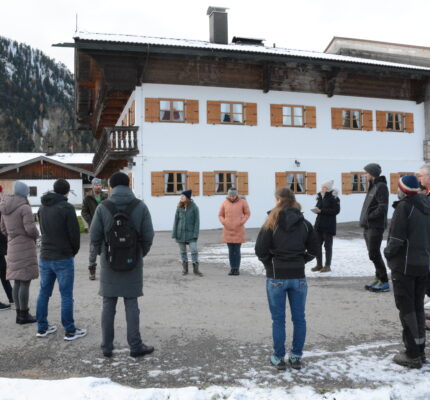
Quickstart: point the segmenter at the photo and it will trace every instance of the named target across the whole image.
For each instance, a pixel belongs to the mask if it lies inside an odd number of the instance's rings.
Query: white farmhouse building
[[[229,43],[227,39],[227,16],[225,9],[209,8],[211,42],[133,36],[76,33],[75,43],[61,45],[74,47],[76,56],[76,101],[78,122],[83,129],[91,129],[100,143],[94,159],[94,172],[105,179],[118,169],[130,173],[134,193],[146,202],[151,212],[155,228],[159,230],[171,229],[179,192],[192,188],[195,201],[200,209],[202,229],[219,228],[218,209],[229,187],[234,185],[250,204],[251,216],[247,227],[260,227],[274,202],[273,193],[277,187],[287,185],[294,190],[307,218],[313,222],[315,216],[309,211],[315,204],[315,195],[323,182],[333,178],[341,199],[341,212],[337,221],[357,221],[367,188],[362,167],[372,161],[381,165],[394,199],[398,177],[403,173],[415,173],[423,163],[429,131],[426,121],[426,93],[430,67],[333,54],[265,47],[262,40],[236,37]]]

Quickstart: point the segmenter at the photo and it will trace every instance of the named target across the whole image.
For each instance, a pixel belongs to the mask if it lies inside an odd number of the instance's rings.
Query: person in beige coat
[[[235,276],[240,274],[239,271],[241,259],[241,244],[245,242],[245,228],[244,226],[250,216],[250,210],[247,201],[238,195],[237,189],[234,188],[230,188],[227,197],[222,204],[219,211],[219,219],[223,226],[222,241],[227,244],[229,253],[230,271],[228,275],[231,275]]]
[[[0,205],[1,219],[0,228],[2,233],[7,236],[8,243],[6,279],[10,280],[14,280],[13,297],[16,307],[17,314],[16,323],[21,324],[33,323],[37,321],[29,312],[29,289],[31,280],[38,278],[38,267],[36,247],[36,241],[39,235],[27,197],[29,193],[29,187],[18,180],[14,186],[14,195],[4,196]]]

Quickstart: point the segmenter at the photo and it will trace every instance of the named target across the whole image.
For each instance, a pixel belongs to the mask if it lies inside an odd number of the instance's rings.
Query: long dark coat
[[[327,191],[323,197],[322,193],[318,193],[316,206],[322,211],[317,216],[314,227],[316,231],[328,233],[332,235],[336,235],[336,216],[340,211],[340,199],[334,195],[332,191]]]

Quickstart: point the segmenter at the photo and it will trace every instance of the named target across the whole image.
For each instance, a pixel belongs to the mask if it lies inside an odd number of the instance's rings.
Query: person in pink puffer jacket
[[[230,270],[229,275],[239,275],[239,271],[241,259],[241,244],[245,242],[245,228],[244,226],[250,216],[250,209],[246,200],[238,195],[237,189],[233,188],[230,188],[227,197],[222,204],[219,211],[219,219],[223,226],[223,230],[222,239],[224,243],[227,243],[229,254]]]

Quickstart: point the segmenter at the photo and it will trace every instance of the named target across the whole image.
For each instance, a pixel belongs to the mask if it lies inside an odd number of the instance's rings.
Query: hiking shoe
[[[274,355],[272,355],[270,359],[271,364],[276,368],[279,370],[286,370],[286,364],[283,358],[280,358]]]
[[[394,356],[393,360],[396,364],[410,368],[419,369],[422,367],[422,360],[421,356],[415,358],[411,358],[404,352],[400,352]]]
[[[373,292],[388,292],[390,291],[390,287],[388,282],[383,282],[379,281],[378,283],[372,286],[369,290]]]
[[[73,332],[66,332],[64,338],[64,340],[68,341],[72,341],[80,338],[86,336],[87,332],[85,329],[81,329],[75,328],[77,329]]]
[[[231,268],[228,274],[230,276],[236,275],[235,274],[233,268],[232,270]]]
[[[89,268],[89,280],[95,280],[96,278],[96,269],[91,268],[90,270]]]
[[[312,268],[311,269],[312,272],[319,272],[323,267],[318,265]]]
[[[290,355],[288,359],[288,361],[290,365],[293,369],[299,370],[302,368],[302,364],[301,357],[292,355]]]
[[[321,273],[330,272],[331,272],[331,267],[329,266],[324,266],[320,271]]]
[[[11,309],[11,305],[9,304],[5,304],[0,302],[0,311],[8,310]]]
[[[150,354],[154,352],[154,347],[152,346],[147,346],[143,344],[141,348],[142,349],[140,349],[136,351],[130,351],[130,356],[135,358],[144,356]]]
[[[235,269],[234,271],[234,275],[237,276],[241,275],[240,274],[239,269]]]
[[[377,280],[375,277],[374,281],[373,281],[370,283],[366,285],[365,284],[365,288],[366,290],[370,290],[372,287],[380,282],[378,278]]]
[[[53,325],[51,326],[49,325],[47,329],[43,330],[38,330],[36,336],[39,337],[44,337],[48,336],[48,335],[56,332],[57,331],[57,327]]]

